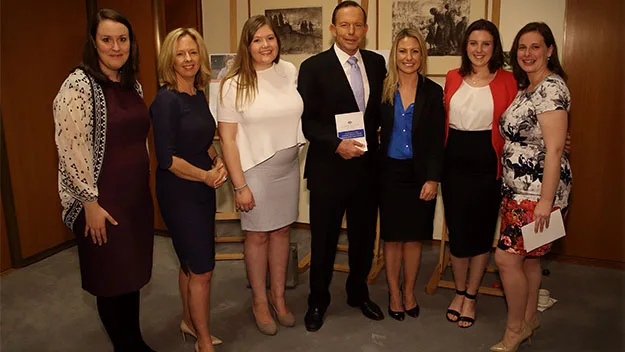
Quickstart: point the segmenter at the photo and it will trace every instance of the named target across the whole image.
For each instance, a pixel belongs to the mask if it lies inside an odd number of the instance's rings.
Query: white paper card
[[[352,113],[338,114],[335,116],[337,132],[337,137],[342,140],[351,139],[355,140],[363,144],[364,146],[361,150],[367,151],[367,146],[364,122],[364,116],[363,112],[356,112]]]
[[[556,209],[551,214],[548,228],[543,229],[543,232],[534,233],[535,223],[534,221],[526,225],[521,228],[524,243],[524,247],[527,252],[531,251],[539,247],[552,242],[566,235],[562,215],[560,209]]]

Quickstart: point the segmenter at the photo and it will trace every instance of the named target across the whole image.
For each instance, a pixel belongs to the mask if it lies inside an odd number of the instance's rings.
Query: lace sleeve
[[[55,125],[55,140],[57,147],[59,163],[59,191],[67,193],[72,197],[84,202],[96,201],[98,197],[98,190],[94,179],[92,145],[93,141],[92,133],[93,129],[92,114],[92,95],[88,79],[82,71],[74,71],[63,84],[53,103],[53,110]]]

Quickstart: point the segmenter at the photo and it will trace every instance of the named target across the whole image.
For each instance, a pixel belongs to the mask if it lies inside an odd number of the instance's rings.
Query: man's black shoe
[[[325,311],[320,308],[316,307],[310,307],[306,313],[304,317],[306,330],[311,332],[315,332],[322,328]]]
[[[384,315],[383,315],[382,311],[378,305],[369,299],[367,299],[360,303],[350,302],[348,299],[348,304],[352,307],[359,308],[364,316],[370,319],[378,321],[384,319]]]

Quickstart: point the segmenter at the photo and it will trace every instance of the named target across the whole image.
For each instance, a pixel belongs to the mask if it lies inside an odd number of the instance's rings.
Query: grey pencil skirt
[[[244,231],[266,232],[275,230],[291,224],[296,221],[298,214],[300,175],[298,152],[300,147],[294,146],[277,152],[272,157],[244,172],[247,184],[253,194],[256,206],[248,212],[241,212],[241,226]]]

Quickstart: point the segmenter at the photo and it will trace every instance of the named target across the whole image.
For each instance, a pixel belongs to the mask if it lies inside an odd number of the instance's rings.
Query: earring
[[[550,61],[551,56],[548,56],[548,61]]]

